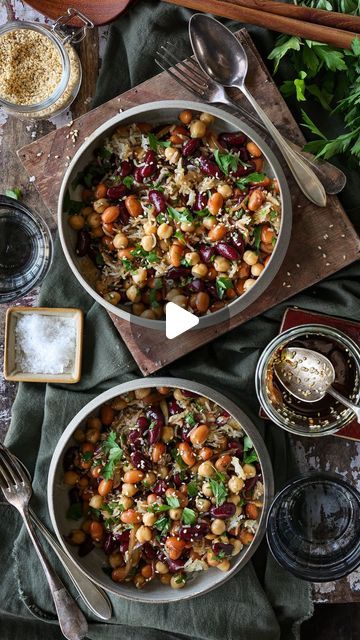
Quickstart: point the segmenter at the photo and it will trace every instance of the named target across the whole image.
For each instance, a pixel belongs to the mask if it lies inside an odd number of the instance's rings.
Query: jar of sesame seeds
[[[22,21],[10,22],[0,27],[0,106],[10,113],[22,118],[31,119],[47,119],[55,116],[67,109],[75,98],[81,85],[82,73],[80,60],[73,46],[84,38],[88,29],[95,26],[84,14],[69,8],[67,14],[59,18],[52,26]],[[75,16],[81,26],[72,29],[69,34],[63,30]]]

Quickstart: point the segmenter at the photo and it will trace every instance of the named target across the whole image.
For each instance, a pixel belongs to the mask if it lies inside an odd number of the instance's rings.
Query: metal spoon
[[[202,69],[210,78],[224,86],[238,88],[245,95],[272,136],[279,148],[301,190],[310,201],[319,206],[326,206],[326,193],[324,187],[311,169],[289,145],[271,121],[245,86],[245,80],[248,68],[248,61],[246,53],[242,45],[231,31],[215,19],[209,16],[197,13],[192,16],[189,23],[189,35],[192,47],[198,63]]]
[[[329,359],[320,353],[308,349],[298,348],[284,348],[281,353],[281,357],[280,361],[274,364],[274,370],[277,377],[288,392],[301,401],[310,403],[319,401],[327,394],[331,395],[342,404],[350,409],[356,416],[358,423],[360,423],[360,406],[355,405],[352,401],[342,395],[331,386],[335,380],[335,371],[333,366]]]

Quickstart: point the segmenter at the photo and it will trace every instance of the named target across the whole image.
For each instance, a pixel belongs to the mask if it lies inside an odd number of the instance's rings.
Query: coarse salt
[[[23,372],[45,374],[60,374],[72,369],[75,360],[76,338],[76,329],[74,320],[70,318],[28,313],[18,319],[15,328],[15,335],[16,339],[15,350],[16,365]]]

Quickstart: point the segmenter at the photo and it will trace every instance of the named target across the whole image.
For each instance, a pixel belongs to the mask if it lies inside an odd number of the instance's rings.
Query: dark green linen
[[[168,640],[187,638],[206,640],[292,640],[297,637],[301,620],[311,615],[312,605],[309,585],[294,578],[284,571],[271,559],[264,543],[249,564],[225,585],[207,595],[182,604],[162,605],[143,605],[112,597],[114,616],[108,624],[101,623],[83,607],[89,622],[88,638],[96,640],[121,638],[126,640]],[[70,271],[57,240],[53,267],[42,288],[38,305],[80,307],[86,312],[83,373],[80,383],[73,386],[21,384],[14,406],[11,426],[6,443],[27,465],[34,477],[33,507],[46,524],[50,525],[46,504],[46,486],[49,463],[58,438],[72,417],[91,399],[114,385],[140,376],[140,372],[104,310],[83,291]],[[276,333],[286,304],[282,304],[175,363],[160,373],[199,381],[223,392],[237,402],[254,421],[265,437],[272,459],[278,488],[290,472],[291,454],[285,432],[261,421],[257,416],[258,407],[254,387],[254,371],[261,350]],[[0,621],[1,638],[5,640],[42,639],[56,640],[62,637],[55,620],[53,604],[39,563],[15,510],[1,505],[0,529],[1,551]],[[98,85],[97,104],[154,74],[153,56],[156,47],[170,38],[175,41],[179,55],[188,51],[186,24],[190,12],[153,1],[138,3],[111,27],[108,45]],[[352,266],[293,299],[291,303],[302,307],[352,318],[357,316],[359,307],[358,266]],[[257,44],[263,42],[267,50],[272,42],[270,34],[256,30]],[[52,553],[51,558],[66,584],[70,583]],[[349,190],[348,203],[354,208],[358,202]]]

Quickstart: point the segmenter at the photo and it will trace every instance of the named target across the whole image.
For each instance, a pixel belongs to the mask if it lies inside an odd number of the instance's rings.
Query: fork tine
[[[13,486],[16,482],[9,471],[2,455],[0,455],[0,472],[7,485],[7,487],[2,487],[5,488],[9,488]]]
[[[166,54],[173,60],[174,60],[176,64],[184,67],[191,73],[196,76],[196,80],[197,78],[205,88],[208,86],[208,81],[207,83],[205,76],[199,71],[201,70],[196,69],[195,65],[198,67],[197,63],[194,62],[190,59],[184,60],[180,60],[168,49],[165,46],[161,45],[160,49],[163,49]],[[188,63],[191,61],[191,65]]]
[[[200,96],[203,96],[204,92],[201,87],[197,84],[196,80],[192,78],[186,73],[178,68],[171,65],[161,53],[157,52],[158,56],[163,60],[161,61],[170,66],[165,68],[157,59],[156,61],[162,69],[166,71],[180,83],[184,87]],[[171,72],[169,67],[173,70]],[[180,76],[177,74],[182,74]]]
[[[178,76],[172,71],[168,68],[164,67],[162,63],[159,60],[155,59],[156,64],[164,71],[170,75],[175,81],[188,91],[198,97],[202,98],[203,94],[195,89],[196,88],[190,88],[188,84],[187,84]]]
[[[12,459],[9,456],[4,448],[0,448],[0,469],[2,473],[9,485],[17,485],[22,481],[21,477],[16,471],[16,469]]]
[[[16,472],[18,476],[19,481],[21,482],[25,482],[28,478],[27,478],[24,470],[18,460],[4,445],[0,444],[0,453],[3,452],[9,462],[10,465],[14,473]]]

